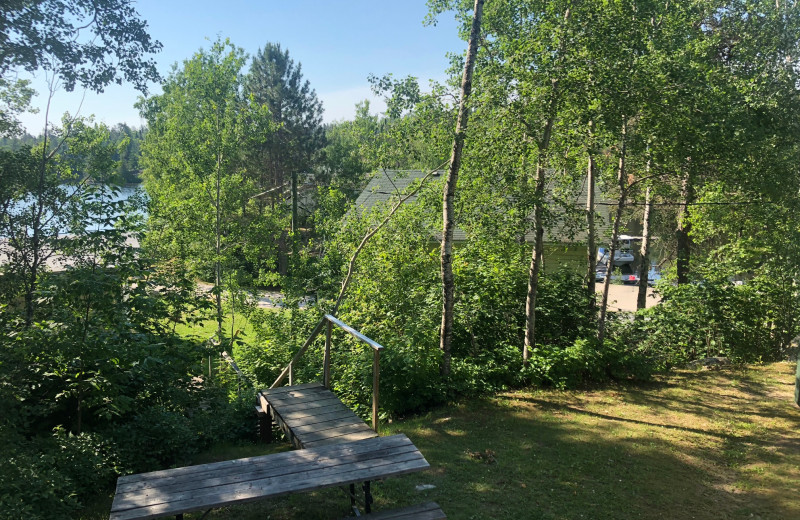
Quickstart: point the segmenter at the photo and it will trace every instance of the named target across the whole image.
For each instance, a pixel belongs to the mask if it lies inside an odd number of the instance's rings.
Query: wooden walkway
[[[358,515],[355,484],[362,482],[365,513],[371,513],[371,481],[427,469],[430,465],[405,434],[378,438],[379,357],[383,347],[330,315],[325,315],[270,389],[257,392],[260,428],[263,440],[271,440],[273,421],[284,431],[298,451],[179,468],[120,477],[111,510],[110,520],[132,520],[174,515],[181,517],[185,513],[294,493],[305,492],[336,486],[349,486],[350,505]],[[331,331],[334,324],[370,346],[373,351],[373,376],[372,429],[329,391]],[[327,324],[323,369],[324,383],[313,383],[291,386],[293,365]],[[376,518],[397,519],[423,518],[432,520],[446,517],[434,502],[379,514]],[[222,354],[242,378],[242,373],[227,353]],[[278,386],[288,374],[290,386]]]
[[[319,383],[311,383],[299,385],[263,390],[258,393],[261,409],[278,424],[297,448],[310,448],[377,437],[376,433],[339,400],[332,392]]]
[[[352,442],[262,456],[119,477],[111,511],[110,520],[125,520],[144,519],[195,511],[294,493],[364,482],[423,470],[429,467],[428,462],[404,434],[385,437],[378,437]]]

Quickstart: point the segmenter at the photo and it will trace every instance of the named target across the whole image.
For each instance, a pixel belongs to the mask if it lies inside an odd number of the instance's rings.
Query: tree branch
[[[444,162],[436,168],[428,172],[422,179],[419,185],[413,190],[398,200],[383,220],[373,229],[365,235],[353,254],[349,262],[347,275],[342,283],[341,289],[330,315],[336,316],[351,280],[354,272],[356,260],[368,241],[387,223],[400,207],[404,203],[411,197],[417,194],[428,179],[436,172],[442,169],[450,160]]]

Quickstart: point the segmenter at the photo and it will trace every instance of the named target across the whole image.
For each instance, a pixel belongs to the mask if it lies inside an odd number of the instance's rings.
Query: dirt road
[[[639,286],[610,284],[609,288],[608,309],[612,311],[623,311],[636,312],[636,303]],[[654,293],[652,288],[648,287],[647,294],[646,307],[649,308],[660,302],[660,297]],[[603,285],[598,282],[596,289],[598,293],[602,293]]]

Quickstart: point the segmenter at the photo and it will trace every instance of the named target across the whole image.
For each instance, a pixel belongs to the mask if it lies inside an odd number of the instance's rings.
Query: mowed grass
[[[384,426],[382,434],[406,433],[431,463],[431,470],[374,483],[375,511],[436,500],[451,519],[746,519],[800,519],[800,410],[793,404],[794,364],[777,363],[740,369],[673,373],[647,385],[619,386],[589,391],[532,390],[504,393],[488,399],[468,401]],[[294,519],[339,518],[348,515],[349,501],[339,489],[329,490],[214,510],[207,519]],[[259,447],[217,449],[196,462],[255,455]],[[273,445],[263,447],[263,454],[287,448]],[[415,487],[426,484],[436,487],[419,492]],[[200,518],[200,512],[185,518]]]
[[[178,323],[174,325],[174,330],[176,334],[188,338],[194,338],[206,340],[216,334],[218,325],[216,319],[212,317],[196,323]],[[225,336],[229,338],[233,333],[237,333],[237,337],[250,339],[255,337],[255,333],[251,322],[243,315],[235,315],[225,314],[222,325]]]

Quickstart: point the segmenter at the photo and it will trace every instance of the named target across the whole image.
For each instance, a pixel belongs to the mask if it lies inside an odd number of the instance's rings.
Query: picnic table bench
[[[365,500],[369,503],[369,481],[425,470],[430,466],[419,451],[405,435],[399,434],[263,456],[165,470],[120,477],[111,510],[110,520],[127,520],[155,518],[284,495],[364,482]]]

